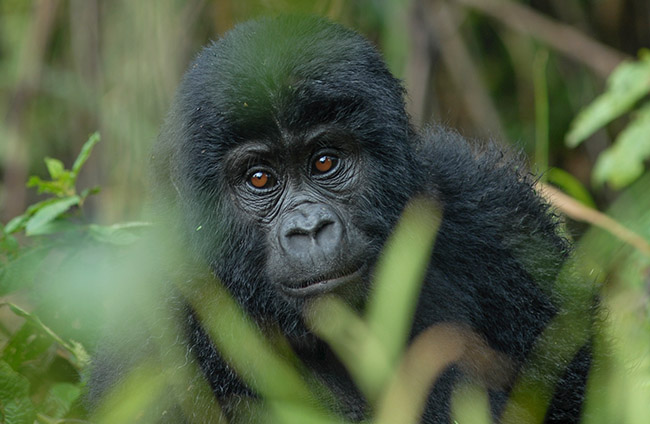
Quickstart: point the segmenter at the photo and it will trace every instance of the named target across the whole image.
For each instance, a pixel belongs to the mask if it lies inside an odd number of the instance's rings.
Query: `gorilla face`
[[[361,192],[364,179],[363,164],[354,135],[330,126],[323,126],[299,135],[287,135],[281,140],[247,141],[229,151],[224,159],[229,191],[241,213],[251,217],[264,234],[266,249],[266,275],[275,288],[287,296],[300,298],[327,292],[347,283],[359,280],[366,260],[363,256],[368,241],[355,222],[350,210],[354,204],[354,195]]]
[[[206,268],[218,278],[255,321],[274,338],[278,326],[308,372],[324,382],[340,402],[332,407],[343,416],[359,421],[367,420],[370,407],[330,347],[309,332],[303,320],[303,309],[318,296],[334,292],[356,309],[363,309],[379,254],[409,199],[420,195],[437,203],[444,211],[413,315],[409,338],[418,337],[439,324],[455,330],[465,349],[433,384],[421,422],[426,423],[450,422],[453,393],[458,384],[474,382],[487,389],[493,416],[498,422],[518,378],[530,379],[535,387],[554,387],[545,422],[579,422],[591,357],[591,321],[596,308],[592,290],[581,281],[564,278],[570,246],[558,233],[557,221],[534,189],[534,182],[519,161],[511,159],[491,143],[475,148],[457,133],[439,128],[418,134],[412,128],[404,108],[402,88],[367,41],[355,33],[322,19],[285,17],[242,23],[200,54],[185,75],[159,137],[152,160],[155,183],[153,198],[166,213],[161,219],[180,239],[179,261],[165,267],[182,288],[170,294],[171,319],[181,327],[178,340],[185,348],[185,360],[193,357],[216,397],[207,403],[218,402],[230,422],[251,422],[243,408],[259,400],[221,355],[185,295],[200,296],[214,278],[202,274]],[[122,350],[137,358],[116,366],[111,350],[96,367],[90,385],[96,397],[135,360],[148,359],[149,351],[138,338],[135,350],[127,342]],[[584,333],[573,329],[549,351],[535,352],[547,329],[555,330],[554,317],[585,316]],[[198,411],[210,410],[192,391],[179,395]],[[432,362],[445,346],[445,342],[431,347]],[[181,422],[165,409],[163,422]],[[567,357],[575,343],[575,357]],[[539,355],[545,367],[534,362]]]
[[[342,292],[351,305],[361,306],[376,258],[407,200],[413,195],[414,180],[410,142],[415,137],[404,109],[402,88],[385,67],[376,51],[357,34],[323,20],[284,18],[241,25],[202,52],[184,78],[161,135],[155,160],[162,198],[176,208],[182,233],[187,234],[193,256],[203,258],[251,315],[262,321],[286,322],[292,329],[306,300],[321,293]]]

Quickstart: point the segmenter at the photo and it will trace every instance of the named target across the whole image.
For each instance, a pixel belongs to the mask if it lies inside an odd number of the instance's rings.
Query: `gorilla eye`
[[[317,157],[313,164],[313,168],[312,172],[315,174],[324,174],[329,172],[336,168],[338,162],[338,158],[334,156],[330,155],[322,155]]]
[[[275,179],[271,173],[264,171],[256,171],[250,175],[248,181],[251,186],[256,189],[266,189],[272,187],[275,183]]]

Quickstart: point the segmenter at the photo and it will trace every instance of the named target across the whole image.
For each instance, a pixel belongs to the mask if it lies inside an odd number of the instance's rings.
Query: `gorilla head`
[[[421,133],[412,127],[404,107],[404,90],[386,67],[375,49],[360,35],[320,18],[286,17],[243,23],[203,50],[185,74],[153,153],[154,198],[182,245],[182,260],[190,270],[208,268],[227,288],[261,329],[279,327],[307,369],[328,386],[341,402],[336,412],[357,421],[368,418],[368,404],[329,347],[310,332],[302,314],[313,298],[333,292],[359,311],[372,288],[372,277],[379,254],[407,203],[416,196],[432,200],[444,211],[414,313],[409,340],[441,322],[466,330],[465,353],[445,370],[432,389],[421,421],[428,423],[449,422],[451,396],[458,382],[474,381],[488,389],[493,416],[498,419],[522,371],[528,381],[553,386],[546,422],[578,422],[591,360],[591,323],[595,310],[590,295],[573,296],[590,288],[565,278],[566,289],[555,281],[569,256],[569,244],[558,234],[557,221],[534,190],[534,183],[521,164],[488,143],[477,148],[456,133],[438,127]],[[175,319],[181,324],[180,342],[185,350],[184,359],[198,363],[197,377],[206,379],[226,416],[255,396],[221,356],[190,305],[180,296],[171,295]],[[561,349],[534,351],[542,333],[570,312],[585,319],[584,330],[569,332]],[[109,356],[96,360],[90,386],[96,397],[127,368]],[[542,358],[542,364],[555,366],[553,375],[531,363],[530,357]],[[180,285],[192,279],[181,273]],[[203,283],[216,284],[212,274]],[[166,410],[167,422],[176,422]]]
[[[236,27],[226,37],[204,49],[186,74],[164,127],[154,159],[158,180],[167,203],[177,205],[183,228],[195,255],[207,261],[221,280],[256,319],[279,321],[285,332],[295,328],[303,301],[314,295],[344,289],[350,302],[363,297],[375,259],[407,200],[413,195],[416,179],[412,155],[413,132],[404,108],[403,91],[398,81],[389,73],[377,52],[360,35],[321,19],[284,18],[251,22]]]

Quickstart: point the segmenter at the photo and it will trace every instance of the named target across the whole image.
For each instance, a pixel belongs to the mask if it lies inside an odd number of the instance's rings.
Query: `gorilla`
[[[439,127],[416,130],[405,110],[405,93],[400,81],[391,75],[377,50],[358,33],[321,18],[291,16],[256,20],[240,24],[200,53],[183,78],[152,154],[154,204],[166,212],[161,224],[177,237],[184,266],[171,273],[186,290],[172,290],[167,304],[180,331],[175,343],[184,351],[183,360],[195,364],[195,379],[208,384],[211,398],[196,402],[189,410],[208,409],[211,402],[219,406],[214,415],[189,413],[187,407],[162,412],[157,422],[268,422],[271,418],[246,411],[260,396],[243,381],[213,341],[186,294],[188,286],[200,297],[202,288],[221,283],[263,334],[280,334],[299,361],[299,368],[324,385],[336,400],[327,405],[340,419],[355,422],[371,419],[374,410],[331,347],[314,333],[304,313],[313,300],[334,295],[362,314],[373,285],[378,259],[405,209],[413,199],[426,199],[440,206],[441,220],[417,302],[408,339],[412,341],[432,326],[447,325],[464,339],[468,353],[451,362],[434,382],[419,421],[425,423],[450,423],[453,391],[466,381],[481,385],[486,391],[493,420],[499,421],[520,379],[551,385],[543,418],[546,423],[579,422],[591,363],[595,301],[590,287],[569,271],[572,249],[560,230],[559,219],[535,190],[535,182],[518,156],[503,151],[493,143],[469,141],[454,131]],[[133,360],[99,350],[89,382],[91,405],[122,379]],[[544,336],[563,316],[581,316],[588,322],[583,328],[557,332],[562,337],[545,344]],[[560,343],[576,346],[563,354],[543,347]],[[199,285],[190,273],[202,267],[209,270]],[[526,422],[528,401],[518,406],[520,422]],[[138,338],[143,346],[152,337]],[[436,361],[435,347],[429,354]]]

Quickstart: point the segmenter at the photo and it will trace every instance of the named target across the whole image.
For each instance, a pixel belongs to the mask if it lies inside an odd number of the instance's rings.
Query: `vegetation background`
[[[602,366],[592,382],[590,422],[646,423],[650,410],[650,175],[646,167],[650,153],[650,51],[650,3],[646,0],[277,0],[109,1],[89,0],[0,0],[0,223],[0,401],[0,423],[63,422],[65,416],[84,417],[78,404],[79,372],[86,365],[85,351],[93,348],[103,316],[92,305],[78,306],[96,289],[87,268],[82,272],[71,264],[82,262],[89,245],[74,238],[75,253],[69,255],[66,222],[92,239],[95,251],[130,243],[146,195],[148,154],[183,71],[202,46],[244,19],[287,12],[322,14],[360,31],[379,46],[393,72],[403,80],[409,94],[408,108],[416,124],[443,123],[471,137],[492,138],[529,154],[531,168],[542,175],[540,187],[567,220],[567,234],[575,239],[585,278],[600,283],[608,319],[604,326]],[[103,140],[73,164],[89,135],[98,130]]]

